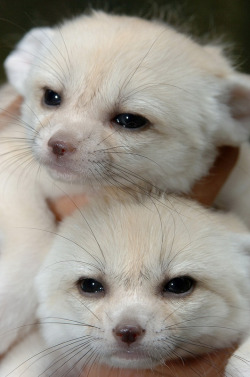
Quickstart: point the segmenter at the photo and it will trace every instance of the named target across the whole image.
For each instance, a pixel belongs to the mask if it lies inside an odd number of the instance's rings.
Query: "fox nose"
[[[129,345],[135,342],[144,335],[145,331],[141,326],[137,325],[118,325],[113,331],[114,335],[118,341],[120,341]]]
[[[48,144],[48,145],[52,150],[53,154],[54,154],[57,156],[64,156],[65,154],[74,153],[76,149],[76,147],[74,143],[60,139],[57,137],[53,137],[53,136],[49,139]]]

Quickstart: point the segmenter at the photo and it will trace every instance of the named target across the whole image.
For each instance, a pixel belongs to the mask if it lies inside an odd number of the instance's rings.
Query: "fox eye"
[[[163,285],[163,289],[162,290],[163,294],[167,294],[169,293],[178,295],[179,294],[183,294],[191,292],[192,288],[194,287],[195,281],[191,277],[187,276],[180,276],[182,277],[177,277],[169,281]]]
[[[112,120],[112,122],[124,128],[129,129],[136,129],[141,128],[149,124],[149,121],[144,117],[140,115],[133,114],[127,113],[123,113],[115,116]]]
[[[44,104],[46,104],[48,106],[59,106],[61,103],[61,96],[56,92],[50,89],[46,89],[44,93],[44,99],[43,97]]]
[[[78,283],[79,289],[81,293],[89,295],[93,295],[104,294],[105,291],[102,283],[94,279],[90,278],[83,278],[78,281]]]

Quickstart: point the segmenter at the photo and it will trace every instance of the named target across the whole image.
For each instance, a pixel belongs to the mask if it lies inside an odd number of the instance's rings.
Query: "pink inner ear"
[[[231,94],[229,99],[229,103],[228,103],[231,109],[231,113],[233,118],[237,120],[243,120],[250,117],[250,88],[248,89],[243,87],[239,85],[240,86],[236,86],[232,89]]]

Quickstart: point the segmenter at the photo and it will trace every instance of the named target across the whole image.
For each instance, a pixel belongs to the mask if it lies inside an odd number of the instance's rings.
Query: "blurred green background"
[[[0,83],[5,79],[2,63],[8,53],[24,33],[34,26],[52,25],[62,19],[79,13],[90,8],[101,9],[117,13],[123,13],[143,16],[149,18],[152,16],[160,17],[187,28],[193,34],[199,37],[204,36],[206,40],[214,40],[215,38],[222,37],[223,42],[229,43],[232,48],[232,53],[238,65],[239,69],[246,72],[250,72],[250,30],[249,26],[250,14],[250,0],[148,0],[127,0],[123,1],[105,0],[86,1],[80,0],[0,0]]]

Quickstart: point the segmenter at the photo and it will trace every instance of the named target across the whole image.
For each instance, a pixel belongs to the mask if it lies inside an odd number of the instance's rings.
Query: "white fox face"
[[[248,290],[250,275],[249,239],[245,227],[229,216],[212,213],[191,202],[170,197],[167,201],[162,198],[155,204],[149,199],[140,204],[136,203],[116,204],[110,207],[101,203],[76,214],[63,223],[57,238],[37,280],[37,287],[40,300],[39,316],[42,321],[42,331],[49,346],[64,345],[61,352],[66,352],[68,347],[72,347],[72,354],[77,353],[70,362],[76,368],[95,361],[117,367],[128,368],[151,368],[169,359],[209,352],[215,347],[226,347],[239,340],[248,326],[248,318],[250,299]]]
[[[214,159],[217,145],[237,144],[249,136],[249,78],[235,72],[219,47],[202,46],[164,24],[126,16],[113,16],[97,11],[90,16],[81,16],[54,28],[33,29],[21,41],[7,59],[5,64],[9,80],[25,98],[22,113],[23,124],[28,130],[27,138],[33,154],[40,163],[45,166],[54,178],[68,182],[79,182],[89,185],[93,188],[107,186],[135,186],[139,187],[156,186],[164,191],[187,192],[195,180],[206,174]]]

